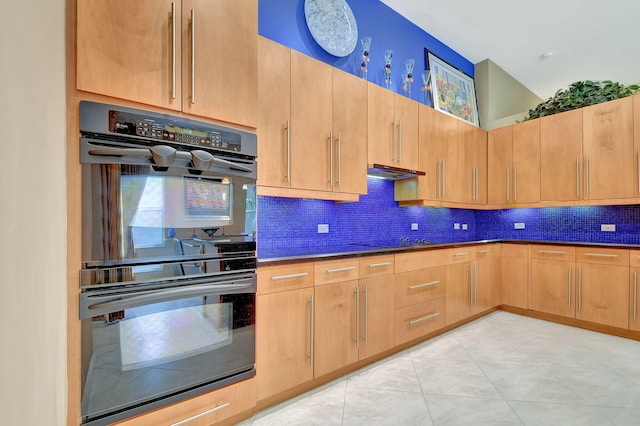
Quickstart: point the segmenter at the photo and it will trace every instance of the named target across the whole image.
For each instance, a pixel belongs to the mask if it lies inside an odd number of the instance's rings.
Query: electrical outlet
[[[418,223],[411,223],[411,230],[418,230]]]
[[[467,230],[468,229],[468,225],[466,224],[462,224],[462,228],[463,230]]]
[[[614,224],[601,224],[601,231],[604,232],[615,232],[616,230],[616,225]]]
[[[525,229],[525,223],[519,222],[521,223],[514,223],[514,229]]]
[[[320,234],[323,233],[329,233],[329,225],[327,224],[318,224],[317,232]]]
[[[454,230],[459,230],[460,228],[460,224],[458,223],[454,223]]]

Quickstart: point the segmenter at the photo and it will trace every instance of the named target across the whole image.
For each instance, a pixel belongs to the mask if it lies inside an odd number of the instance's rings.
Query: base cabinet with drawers
[[[640,290],[640,250],[630,250],[629,289],[629,330],[640,331],[640,304],[639,306],[640,298],[639,292]]]

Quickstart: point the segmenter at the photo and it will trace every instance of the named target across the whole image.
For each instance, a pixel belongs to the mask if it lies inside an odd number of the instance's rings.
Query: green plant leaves
[[[525,121],[550,115],[604,102],[629,96],[634,94],[640,90],[640,84],[623,85],[618,82],[613,82],[609,80],[599,81],[585,80],[587,81],[580,81],[570,84],[568,89],[559,89],[553,97],[541,103],[533,109],[529,110],[529,115],[522,120]]]

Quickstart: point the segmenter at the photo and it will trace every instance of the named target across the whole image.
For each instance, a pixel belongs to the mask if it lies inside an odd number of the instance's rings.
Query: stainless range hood
[[[421,171],[414,170],[384,165],[375,163],[368,165],[368,170],[367,175],[370,177],[374,177],[382,179],[393,180],[398,180],[412,178],[425,175],[425,172]]]

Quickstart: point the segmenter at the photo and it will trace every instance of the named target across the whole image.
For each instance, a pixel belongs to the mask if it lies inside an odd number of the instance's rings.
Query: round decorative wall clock
[[[356,20],[351,9],[345,0],[305,0],[304,7],[304,12],[307,25],[315,41],[326,51],[332,55],[339,57],[344,57],[352,53],[356,46],[358,39],[358,32]]]

